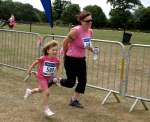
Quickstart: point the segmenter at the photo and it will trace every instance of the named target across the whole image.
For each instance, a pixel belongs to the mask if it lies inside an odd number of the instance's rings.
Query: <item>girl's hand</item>
[[[61,78],[59,77],[55,78],[54,77],[53,82],[54,84],[60,87],[61,86],[60,83]]]
[[[54,78],[53,81],[55,84],[58,82],[58,78]]]
[[[31,72],[33,71],[29,70],[27,72],[28,75],[31,75],[33,73]]]

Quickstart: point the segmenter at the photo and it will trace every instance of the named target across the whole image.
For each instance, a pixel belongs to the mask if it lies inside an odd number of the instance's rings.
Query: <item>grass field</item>
[[[70,97],[73,93],[73,89],[68,89],[60,87],[55,86],[50,89],[51,93],[49,104],[50,104],[51,108],[56,114],[53,118],[49,119],[44,117],[42,113],[42,95],[38,94],[30,98],[26,101],[23,100],[23,96],[26,88],[28,87],[32,88],[36,86],[36,81],[34,76],[31,81],[26,83],[22,81],[25,76],[25,72],[15,70],[10,68],[0,67],[0,115],[0,122],[62,122],[130,122],[134,121],[139,122],[149,122],[150,120],[149,111],[145,111],[142,105],[138,104],[133,112],[131,113],[128,112],[134,100],[126,98],[124,99],[120,98],[122,103],[117,103],[113,96],[109,98],[107,104],[103,106],[101,103],[105,96],[106,96],[107,92],[95,90],[87,87],[85,94],[81,99],[82,102],[85,107],[84,109],[78,109],[68,106],[68,104]],[[98,85],[101,85],[94,82],[96,81],[100,81],[104,87],[109,83],[108,86],[115,78],[118,82],[120,80],[118,76],[120,69],[119,65],[115,65],[120,63],[119,62],[120,59],[118,55],[120,50],[116,46],[108,45],[101,43],[97,46],[100,46],[101,51],[99,63],[97,61],[97,65],[92,65],[94,64],[91,60],[91,54],[88,58],[88,63],[91,64],[88,68],[90,73],[93,76],[87,75],[91,83]],[[25,35],[18,35],[18,39],[17,37],[12,38],[10,32],[7,37],[6,42],[1,43],[0,54],[4,58],[0,60],[13,65],[21,66],[21,63],[29,64],[30,60],[34,58],[33,55],[35,56],[32,49],[35,48],[36,44],[32,42],[30,43],[27,41],[33,41],[35,39],[30,38]],[[122,37],[123,32],[114,30],[94,30],[94,38],[103,39],[107,40],[120,41]],[[150,44],[150,33],[133,32],[133,36],[131,42],[136,43]],[[50,29],[46,26],[42,26],[34,25],[32,28],[32,32],[41,33],[39,34],[46,35],[50,33]],[[62,27],[54,27],[54,33],[58,35],[66,35],[68,31],[68,28]],[[23,31],[29,31],[29,25],[19,25],[18,23],[15,29]],[[110,51],[113,55],[111,62],[107,62],[110,56]],[[17,63],[14,59],[11,63],[11,57],[16,57]],[[98,70],[100,74],[94,73]],[[142,75],[137,74],[139,78]],[[17,56],[21,56],[19,60]],[[138,59],[138,62],[142,62],[142,61]],[[101,75],[106,75],[106,76],[102,77]],[[149,104],[146,105],[150,108]],[[112,73],[108,72],[112,70]],[[19,37],[21,37],[21,42]],[[9,50],[12,48],[14,50]],[[2,54],[4,50],[4,55]],[[117,74],[117,79],[115,77]],[[11,43],[8,41],[11,40]],[[107,72],[106,74],[102,73]],[[3,48],[7,47],[7,49]],[[22,52],[24,53],[17,53]]]
[[[93,38],[100,39],[116,41],[122,41],[123,31],[103,29],[94,29],[94,33]],[[133,31],[127,30],[127,32],[131,32],[132,34],[131,43],[148,44],[150,44],[150,34],[148,33],[141,32],[139,31],[135,31],[137,32]],[[47,24],[41,25],[37,25],[33,24],[32,27],[31,31],[34,32],[42,34],[51,34],[51,30],[48,24],[46,25]],[[69,27],[62,27],[54,26],[53,30],[54,34],[59,35],[66,35],[68,33],[69,29]],[[17,24],[16,28],[14,29],[18,30],[25,31],[30,31],[30,25],[28,24]]]
[[[51,94],[49,99],[49,103],[51,108],[56,114],[51,118],[47,118],[43,116],[42,109],[42,94],[37,94],[31,97],[26,101],[23,100],[23,97],[25,90],[27,87],[32,88],[36,86],[36,82],[34,77],[32,77],[29,81],[25,83],[23,81],[25,74],[24,72],[10,69],[9,68],[1,67],[0,70],[0,122],[134,122],[132,121],[139,122],[149,122],[150,120],[149,112],[145,111],[141,105],[139,104],[132,113],[128,112],[130,107],[134,100],[128,99],[125,100],[121,98],[120,97],[121,103],[117,103],[113,96],[110,97],[105,105],[101,105],[101,103],[106,94],[106,92],[102,91],[97,91],[87,87],[85,95],[81,98],[81,101],[85,108],[83,109],[79,109],[68,106],[68,103],[73,92],[73,90],[61,87],[54,86],[50,88]]]

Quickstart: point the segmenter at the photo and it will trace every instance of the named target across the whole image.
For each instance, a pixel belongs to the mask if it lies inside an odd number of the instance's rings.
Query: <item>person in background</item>
[[[8,20],[8,25],[10,29],[13,29],[16,25],[16,23],[15,18],[13,14],[11,14],[11,16]]]
[[[13,14],[11,14],[10,18],[7,20],[1,20],[1,23],[0,27],[4,27],[4,26],[8,25],[9,28],[12,29],[16,26],[16,23],[15,18]]]
[[[30,88],[26,89],[26,91],[24,97],[25,101],[29,96],[33,95],[31,94],[39,93],[43,92],[44,94],[43,102],[44,106],[44,114],[49,117],[55,114],[51,111],[48,105],[48,99],[50,94],[49,91],[48,87],[53,86],[51,85],[57,83],[59,79],[58,75],[58,71],[60,63],[60,61],[58,57],[57,58],[58,50],[58,42],[54,40],[53,40],[49,42],[44,46],[43,51],[44,55],[39,58],[33,62],[31,66],[29,68],[27,72],[30,76],[31,75],[32,69],[37,65],[38,65],[37,76],[38,82],[38,86],[37,88],[29,89]]]
[[[74,87],[76,83],[76,79],[78,80],[77,83],[74,94],[71,98],[70,101],[69,105],[74,107],[83,108],[83,106],[79,101],[80,94],[84,94],[87,81],[86,61],[86,49],[91,50],[89,51],[93,52],[93,49],[91,44],[91,40],[93,33],[92,28],[91,30],[92,22],[92,17],[90,13],[85,11],[81,12],[77,19],[79,21],[80,25],[78,25],[72,28],[65,39],[63,41],[64,60],[64,65],[66,72],[66,74],[67,78],[64,78],[60,80],[60,84],[65,87],[70,88]]]

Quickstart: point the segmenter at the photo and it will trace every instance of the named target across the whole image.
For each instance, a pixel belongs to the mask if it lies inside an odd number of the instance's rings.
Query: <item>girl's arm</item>
[[[31,75],[31,72],[35,65],[38,64],[39,60],[38,59],[34,61],[31,65],[27,71],[28,74]]]

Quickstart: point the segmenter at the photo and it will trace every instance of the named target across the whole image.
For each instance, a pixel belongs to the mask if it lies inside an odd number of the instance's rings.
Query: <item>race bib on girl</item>
[[[43,71],[43,75],[46,76],[50,76],[55,73],[56,68],[56,64],[53,62],[46,61],[44,62]]]
[[[84,44],[84,48],[91,47],[91,38],[89,37],[85,37],[87,38],[82,38]]]

